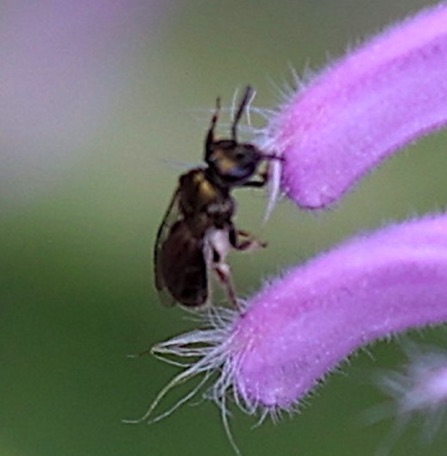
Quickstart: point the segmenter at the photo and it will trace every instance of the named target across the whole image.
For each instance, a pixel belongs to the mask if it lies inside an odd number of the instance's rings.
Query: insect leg
[[[264,154],[262,158],[265,162],[265,166],[263,170],[258,172],[259,179],[246,182],[241,186],[246,187],[257,187],[257,188],[265,186],[267,183],[269,178],[270,162],[274,160],[283,162],[284,158],[279,156],[273,155],[268,155]]]
[[[259,179],[246,182],[243,185],[243,187],[248,187],[257,188],[264,187],[268,181],[269,175],[269,163],[267,162],[265,166],[265,169],[259,172],[258,173]]]
[[[219,282],[225,290],[229,301],[237,310],[242,310],[238,302],[237,296],[232,277],[230,268],[228,264],[222,261],[219,261],[213,264],[213,269]]]
[[[239,251],[250,251],[255,250],[260,248],[264,248],[267,246],[267,242],[259,240],[252,234],[246,231],[242,230],[236,230],[234,226],[231,226],[229,233],[229,237],[230,243],[232,247]]]
[[[241,310],[241,308],[238,302],[236,291],[233,282],[230,267],[226,262],[226,258],[229,251],[232,246],[229,237],[232,225],[227,229],[214,229],[209,231],[206,238],[209,249],[209,256],[208,262],[209,266],[213,271],[217,279],[226,292],[229,301],[236,309]]]

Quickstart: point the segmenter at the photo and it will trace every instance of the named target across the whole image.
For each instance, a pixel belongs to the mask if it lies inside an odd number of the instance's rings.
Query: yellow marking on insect
[[[207,180],[203,179],[200,185],[200,190],[201,196],[206,197],[204,198],[210,199],[214,198],[216,194],[216,190],[215,186]]]

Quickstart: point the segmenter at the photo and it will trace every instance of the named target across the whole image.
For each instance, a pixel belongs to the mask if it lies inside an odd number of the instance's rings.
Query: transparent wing
[[[169,293],[166,287],[162,272],[160,261],[161,261],[161,253],[162,247],[168,236],[173,225],[178,221],[180,217],[178,205],[178,201],[181,189],[177,188],[172,197],[158,230],[154,247],[154,253],[153,257],[154,265],[154,278],[155,285],[162,303],[167,306],[173,306],[177,300]]]

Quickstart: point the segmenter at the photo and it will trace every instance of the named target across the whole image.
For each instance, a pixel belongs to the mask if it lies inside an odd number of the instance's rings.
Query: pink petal
[[[295,268],[265,287],[260,293],[249,301],[246,313],[236,322],[232,337],[232,368],[236,389],[251,406],[261,405],[269,409],[288,408],[309,392],[329,372],[352,352],[370,342],[411,328],[447,322],[447,215],[389,228],[369,237],[361,237],[318,258],[301,267]]]
[[[316,77],[307,87],[295,94],[292,98],[272,119],[266,133],[265,148],[284,154],[285,160],[282,178],[283,189],[300,206],[310,208],[321,208],[337,201],[365,175],[382,161],[407,144],[428,133],[445,125],[447,118],[447,5],[444,3],[434,8],[426,10],[415,17],[396,25],[339,61]]]

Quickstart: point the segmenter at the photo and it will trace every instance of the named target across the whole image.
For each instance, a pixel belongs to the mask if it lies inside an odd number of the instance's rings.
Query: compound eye
[[[257,165],[261,158],[261,156],[257,149],[253,145],[249,144],[244,144],[239,147],[235,152],[235,160],[240,166],[253,165]]]
[[[239,161],[244,161],[244,158],[246,161],[247,157],[248,159],[246,151],[241,150],[237,150],[235,154],[235,159]]]
[[[225,173],[228,179],[229,178],[235,183],[241,183],[252,176],[255,172],[260,158],[260,155],[255,147],[250,145],[240,145],[232,151],[231,156],[232,165]]]

